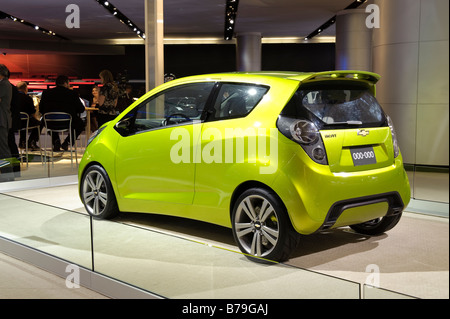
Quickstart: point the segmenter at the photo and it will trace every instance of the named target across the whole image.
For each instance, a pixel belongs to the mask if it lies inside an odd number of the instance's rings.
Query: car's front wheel
[[[104,219],[109,219],[115,217],[119,212],[114,192],[109,178],[104,168],[98,165],[93,165],[88,168],[83,175],[81,183],[81,197],[87,211],[91,215],[97,218]]]
[[[273,261],[280,262],[288,259],[293,249],[297,247],[300,236],[293,228],[284,205],[275,193],[261,188],[255,188],[246,191],[240,195],[235,204],[232,214],[232,227],[234,237],[241,251],[249,258],[257,262]]]
[[[351,225],[350,228],[357,232],[362,234],[374,236],[382,234],[387,231],[393,228],[397,225],[403,215],[401,214],[402,213],[390,216],[386,216],[382,218],[375,219],[364,223],[355,225]]]

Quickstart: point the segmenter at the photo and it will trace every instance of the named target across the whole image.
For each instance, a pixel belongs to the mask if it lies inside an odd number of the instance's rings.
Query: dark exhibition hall
[[[235,316],[276,317],[292,314],[301,299],[449,299],[449,4],[448,0],[65,0],[16,0],[0,2],[0,300],[115,299],[152,299],[153,307],[175,317],[231,317]]]

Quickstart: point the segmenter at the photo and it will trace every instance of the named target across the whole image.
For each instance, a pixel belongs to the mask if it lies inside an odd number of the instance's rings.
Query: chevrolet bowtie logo
[[[364,130],[359,130],[358,133],[359,136],[361,136],[365,137],[369,135],[370,133],[370,131]]]

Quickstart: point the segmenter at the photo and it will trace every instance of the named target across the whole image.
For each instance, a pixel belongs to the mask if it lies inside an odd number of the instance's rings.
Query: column
[[[351,70],[372,71],[372,29],[366,28],[366,20],[368,15],[365,11],[365,9],[351,9],[347,10],[344,10],[338,13],[336,19],[336,70]]]
[[[449,160],[449,14],[449,0],[376,0],[375,4],[380,7],[380,29],[374,29],[373,40],[373,71],[380,74],[382,78],[377,86],[377,98],[385,110],[392,118],[399,138],[399,143],[405,162],[411,164],[436,165],[449,166]]]
[[[237,71],[244,72],[248,72],[261,71],[261,52],[262,48],[261,41],[261,33],[243,33],[237,35],[237,42],[236,46],[237,52]]]
[[[164,83],[164,25],[163,4],[163,0],[145,0],[145,54],[146,64],[145,62],[146,70],[146,90],[148,91],[163,83]]]

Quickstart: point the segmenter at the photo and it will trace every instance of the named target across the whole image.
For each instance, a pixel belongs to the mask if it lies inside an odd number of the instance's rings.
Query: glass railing
[[[101,273],[169,298],[218,299],[291,299],[326,298],[346,298],[355,299],[359,298],[359,284],[280,264],[263,265],[250,261],[239,253],[141,228],[112,222],[93,220],[93,241],[95,270]]]
[[[70,151],[60,152],[51,152],[51,146],[52,144],[50,138],[44,134],[41,134],[41,148],[36,150],[29,149],[27,154],[25,149],[20,149],[21,155],[21,162],[16,159],[12,165],[14,170],[13,179],[6,179],[2,177],[2,172],[6,169],[1,167],[6,159],[0,159],[0,190],[9,188],[6,184],[11,184],[15,182],[26,181],[64,176],[77,175],[78,170],[78,166],[76,162],[81,160],[85,149],[86,141],[86,134],[84,131],[79,137],[77,141],[77,151],[75,156],[75,147],[71,156]],[[411,164],[405,164],[405,168],[411,185],[411,194],[413,199],[442,203],[449,203],[449,170],[448,166],[430,166]],[[20,140],[17,132],[16,137],[16,141]]]
[[[112,221],[96,220],[86,214],[46,205],[0,193],[0,237],[20,244],[63,260],[166,298],[188,299],[319,299],[404,298],[405,295],[381,289],[369,289],[359,283],[285,264],[261,264],[250,261],[241,253],[223,246],[203,243],[199,240],[181,237],[167,231],[154,229],[118,220]]]
[[[70,146],[68,151],[62,151],[52,152],[52,143],[50,137],[42,133],[41,136],[39,148],[33,149],[20,148],[18,158],[0,159],[1,161],[5,161],[9,164],[0,169],[0,184],[12,183],[20,181],[27,181],[46,178],[62,176],[76,175],[78,170],[78,164],[84,153],[86,142],[86,136],[84,131],[78,138],[75,150],[75,144],[71,152]],[[8,174],[8,179],[5,173],[12,170],[13,172]],[[18,141],[18,133],[16,133],[16,141]]]
[[[449,168],[447,167],[416,165],[405,164],[405,169],[407,173],[411,188],[411,195],[413,199],[441,203],[449,203]]]
[[[91,233],[90,226],[91,224],[89,215],[74,212],[34,202],[0,194],[0,236],[70,262],[91,269],[92,265]]]
[[[395,292],[385,289],[364,284],[362,288],[362,298],[365,299],[418,299],[416,298],[408,295]]]

